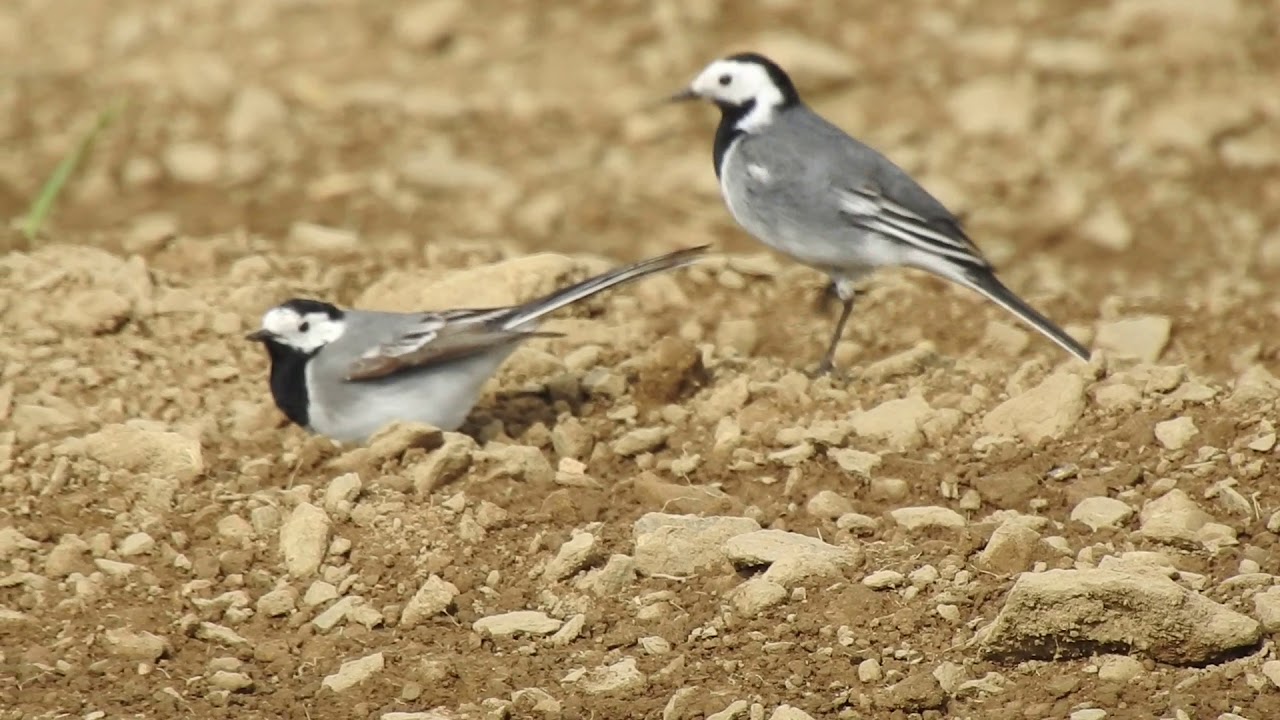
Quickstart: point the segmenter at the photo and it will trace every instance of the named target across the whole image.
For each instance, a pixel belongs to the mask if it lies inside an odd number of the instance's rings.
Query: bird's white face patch
[[[344,320],[332,318],[325,312],[313,312],[302,314],[290,307],[281,306],[270,309],[262,318],[262,329],[271,334],[278,342],[304,352],[312,352],[336,340],[343,334],[345,327]]]
[[[691,84],[690,89],[700,97],[713,102],[739,106],[754,101],[754,107],[737,123],[737,128],[746,132],[754,132],[768,125],[772,121],[775,110],[784,103],[784,95],[771,78],[766,68],[756,63],[744,61],[721,59],[713,62],[704,69]]]

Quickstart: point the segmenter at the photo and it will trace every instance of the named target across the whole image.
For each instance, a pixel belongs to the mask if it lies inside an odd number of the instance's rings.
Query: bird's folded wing
[[[498,308],[479,310],[455,310],[421,315],[419,320],[388,340],[376,345],[351,364],[346,373],[347,381],[358,381],[378,379],[406,370],[420,368],[468,356],[535,336],[555,336],[555,333],[503,328],[499,321],[512,308]]]
[[[842,214],[859,227],[899,241],[927,253],[946,257],[960,263],[986,268],[988,264],[980,251],[955,221],[944,222],[932,221],[887,197],[880,189],[872,184],[866,184],[855,188],[836,188],[836,199]]]

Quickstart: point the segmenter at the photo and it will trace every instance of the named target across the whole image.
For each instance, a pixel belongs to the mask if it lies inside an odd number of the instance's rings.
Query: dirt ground
[[[1280,93],[1280,4],[1263,0],[673,2],[8,0],[0,10],[0,216],[15,220],[0,237],[0,719],[67,717],[530,718],[1280,718],[1280,469],[1274,424],[1280,388]],[[654,107],[716,55],[758,48],[784,63],[815,108],[899,161],[958,212],[1010,286],[1101,352],[1091,367],[1073,361],[970,293],[915,273],[883,272],[870,282],[840,349],[841,375],[810,380],[834,318],[818,274],[763,252],[734,225],[719,199],[711,161],[713,108]],[[272,304],[299,293],[380,309],[514,302],[619,263],[707,241],[718,250],[705,264],[610,293],[549,323],[567,336],[530,343],[503,368],[461,435],[399,427],[365,448],[338,448],[285,423],[270,401],[262,349],[240,339]],[[34,242],[20,235],[16,219],[101,110],[125,102]]]

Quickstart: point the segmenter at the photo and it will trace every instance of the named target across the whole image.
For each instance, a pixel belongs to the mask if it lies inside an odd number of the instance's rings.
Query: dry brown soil
[[[8,0],[0,5],[0,216],[15,219],[102,109],[126,102],[59,203],[43,236],[30,243],[9,225],[0,243],[0,718],[233,717],[479,717],[650,718],[763,717],[1096,718],[1276,718],[1280,713],[1272,629],[1255,598],[1280,570],[1275,421],[1280,317],[1280,4],[1263,0],[592,2],[213,0]],[[763,252],[735,227],[720,202],[710,160],[713,109],[651,106],[719,54],[752,47],[775,53],[817,109],[897,159],[958,211],[1011,286],[1104,353],[1086,369],[968,293],[914,273],[885,272],[870,282],[841,349],[843,375],[810,381],[835,310],[818,306],[823,278]],[[728,256],[612,294],[551,323],[567,337],[530,344],[499,374],[465,431],[479,443],[461,476],[437,484],[426,449],[339,450],[284,423],[268,398],[262,352],[240,339],[268,306],[296,293],[393,308],[415,300],[466,305],[517,300],[614,264],[706,241]],[[1097,647],[1137,659],[1138,667],[1088,653],[1022,661],[987,657],[972,640],[999,612],[1018,571],[1088,567],[1135,549],[1163,553],[1183,587],[1264,622],[1259,643],[1187,667],[1154,660],[1140,648]],[[694,575],[626,574],[601,595],[593,584],[610,555],[636,555],[632,523],[649,511],[738,516],[856,549],[859,562],[795,583],[773,606],[746,608],[734,589],[759,572],[720,565]],[[1159,540],[1136,511],[1176,487],[1218,524],[1213,542]],[[314,506],[332,523],[320,569],[293,577],[281,555],[280,524]],[[472,627],[479,618],[519,609],[583,623],[576,635],[489,637]],[[1082,381],[1069,393],[1002,425],[990,414],[1007,399],[1063,375]],[[1040,517],[1031,544],[998,563],[981,555],[996,527],[1018,513]],[[405,624],[405,606],[433,573],[458,591],[445,612]],[[965,527],[910,531],[889,513],[913,505],[955,509]],[[1071,517],[1082,498],[1114,497],[1136,512],[1096,531]],[[595,541],[559,580],[543,570],[578,531]],[[338,691],[322,684],[347,661],[380,662],[359,685]],[[477,280],[457,270],[544,251],[570,256],[515,261]],[[862,581],[881,569],[910,576],[877,589]],[[359,488],[330,484],[355,470]]]

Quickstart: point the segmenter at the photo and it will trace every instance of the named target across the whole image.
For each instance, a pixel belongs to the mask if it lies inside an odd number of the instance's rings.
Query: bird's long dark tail
[[[558,290],[533,303],[523,306],[505,319],[504,326],[513,329],[542,317],[559,309],[613,287],[645,277],[649,275],[682,267],[694,263],[710,246],[702,245],[676,251],[621,267]]]
[[[1039,312],[1022,300],[1010,290],[990,271],[973,269],[958,273],[952,279],[979,293],[1006,310],[1074,356],[1085,362],[1090,362],[1091,351],[1077,341]]]

